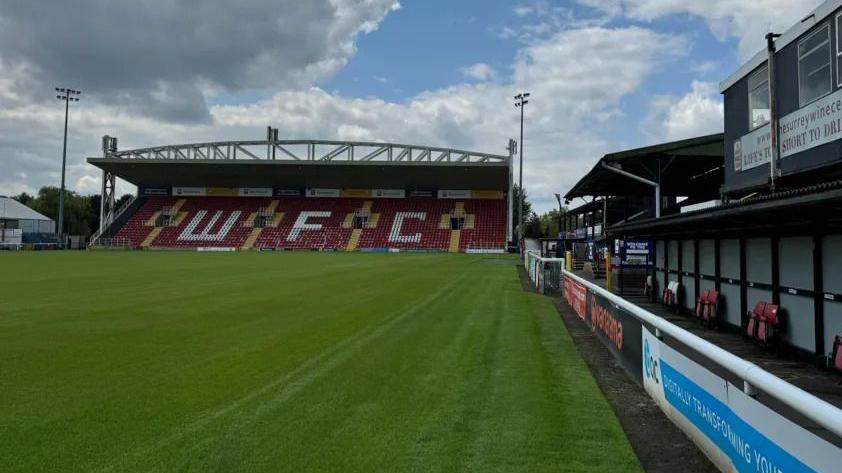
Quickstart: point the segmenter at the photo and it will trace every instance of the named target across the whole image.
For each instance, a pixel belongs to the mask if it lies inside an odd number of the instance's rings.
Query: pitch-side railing
[[[619,308],[626,311],[641,322],[653,327],[656,331],[656,335],[664,334],[674,339],[727,370],[741,379],[746,393],[752,396],[758,390],[771,396],[823,427],[842,439],[842,410],[831,404],[775,376],[755,364],[738,357],[727,351],[608,291],[562,268],[565,260],[556,258],[543,258],[535,252],[529,250],[523,257],[531,279],[540,289],[546,286],[545,265],[558,266],[561,278],[569,277],[591,291],[603,297]]]

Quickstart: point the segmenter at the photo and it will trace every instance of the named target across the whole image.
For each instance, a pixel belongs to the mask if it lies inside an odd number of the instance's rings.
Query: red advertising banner
[[[581,319],[585,320],[587,290],[583,285],[575,281],[571,278],[564,278],[563,296],[565,300],[574,310]]]

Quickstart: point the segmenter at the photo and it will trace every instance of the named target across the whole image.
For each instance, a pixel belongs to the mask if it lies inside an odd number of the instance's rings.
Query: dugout
[[[714,134],[607,154],[600,159],[586,175],[567,192],[565,199],[568,203],[577,199],[585,200],[584,204],[569,211],[564,223],[567,236],[585,245],[580,250],[583,256],[574,255],[574,260],[585,260],[576,264],[576,268],[593,268],[588,274],[597,278],[605,276],[604,254],[612,255],[612,264],[621,270],[612,273],[614,287],[624,294],[642,293],[643,280],[652,261],[649,242],[630,239],[609,238],[608,230],[614,226],[680,212],[682,207],[718,199],[723,167],[723,134]]]

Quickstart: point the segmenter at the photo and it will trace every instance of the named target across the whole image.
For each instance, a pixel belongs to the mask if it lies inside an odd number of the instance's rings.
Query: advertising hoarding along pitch
[[[721,470],[744,472],[814,472],[837,471],[842,462],[842,450],[780,415],[732,384],[676,351],[656,337],[644,326],[642,334],[642,373],[646,390],[664,412],[704,450]]]
[[[601,296],[589,290],[582,284],[566,276],[563,282],[563,298],[574,310],[581,320],[587,324],[605,346],[606,345],[627,372],[638,384],[642,384],[641,369],[641,346],[640,342],[641,324],[636,318]]]

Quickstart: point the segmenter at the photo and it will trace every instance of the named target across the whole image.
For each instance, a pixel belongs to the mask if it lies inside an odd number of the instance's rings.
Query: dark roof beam
[[[655,218],[659,218],[661,214],[661,188],[659,183],[644,178],[609,165],[602,161],[600,161],[601,166],[607,170],[624,176],[637,181],[654,187],[655,197]]]

